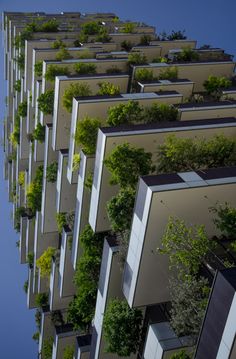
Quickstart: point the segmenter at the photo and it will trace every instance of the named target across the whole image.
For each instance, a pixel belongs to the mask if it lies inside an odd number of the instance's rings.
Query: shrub
[[[153,58],[152,61],[152,63],[167,63],[168,62],[168,58],[164,57],[156,57],[158,58]]]
[[[148,107],[144,109],[144,115],[143,115],[145,124],[146,123],[152,123],[168,121],[176,121],[178,117],[178,112],[177,108],[167,104],[154,104],[150,107]]]
[[[43,112],[45,115],[52,114],[53,114],[54,102],[54,91],[52,88],[51,90],[47,90],[39,96],[37,102],[38,100],[38,106],[39,110]]]
[[[128,63],[131,65],[142,65],[147,63],[147,59],[145,55],[139,52],[131,52],[130,54],[129,52],[128,59]]]
[[[42,75],[43,65],[43,61],[37,61],[39,62],[35,63],[34,67],[34,71],[36,76],[41,77]]]
[[[76,129],[75,137],[75,141],[76,145],[81,147],[86,154],[94,154],[96,150],[97,135],[99,127],[101,126],[101,122],[98,119],[94,118],[85,117],[82,121],[78,121]]]
[[[12,144],[15,149],[20,142],[20,129],[19,125],[17,125],[15,124],[12,132],[9,137],[9,139]]]
[[[187,47],[183,49],[182,50],[176,57],[177,61],[188,62],[194,61],[198,61],[199,59],[199,54],[195,51],[192,49],[188,47]]]
[[[16,35],[15,39],[14,40],[14,45],[17,49],[24,48],[25,44],[25,41],[28,40],[32,39],[33,36],[31,31],[23,30],[20,34]]]
[[[50,247],[49,246],[37,260],[36,263],[37,266],[40,270],[40,275],[43,277],[48,277],[50,276],[51,268],[51,262],[52,258],[55,254],[56,250],[56,248]]]
[[[225,77],[218,77],[210,75],[207,80],[203,83],[203,85],[207,93],[212,96],[217,100],[219,99],[222,93],[222,90],[231,86],[232,84],[232,82],[228,79]]]
[[[36,341],[38,344],[39,342],[39,340],[40,334],[41,333],[37,332],[33,334],[32,339]]]
[[[165,69],[164,69],[160,72],[159,77],[158,75],[159,80],[174,80],[178,79],[178,68],[176,67],[169,67]]]
[[[52,48],[55,49],[59,49],[67,46],[66,45],[61,39],[60,39],[58,39],[54,41],[52,45]]]
[[[105,165],[111,173],[111,177],[110,184],[119,184],[123,188],[129,186],[135,188],[138,180],[139,176],[146,175],[153,171],[154,169],[152,165],[152,153],[145,152],[143,148],[139,148],[133,147],[127,143],[115,147],[108,158],[104,160]]]
[[[113,96],[111,95],[116,95],[120,94],[120,87],[108,82],[102,82],[98,84],[99,88],[98,95],[108,95]]]
[[[132,48],[134,45],[129,41],[125,40],[121,42],[121,49],[126,51],[129,52]]]
[[[15,229],[18,233],[20,230],[20,221],[22,216],[26,215],[26,208],[22,206],[23,207],[19,207],[15,209],[14,217],[15,223]]]
[[[65,91],[63,97],[63,105],[66,110],[71,113],[72,112],[72,108],[73,98],[76,97],[81,97],[90,96],[91,94],[91,90],[88,84],[86,83],[73,83],[69,85],[69,86]]]
[[[135,72],[135,80],[138,81],[150,81],[154,80],[154,78],[153,71],[145,68],[141,69],[137,69]]]
[[[79,59],[89,59],[94,58],[94,54],[88,50],[84,49],[81,51],[79,51],[78,56]]]
[[[140,45],[144,46],[148,46],[150,43],[152,39],[152,37],[150,35],[146,34],[144,35],[142,35],[140,39]]]
[[[40,122],[38,122],[36,127],[33,131],[32,134],[32,138],[35,140],[40,141],[38,142],[43,143],[45,140],[45,127],[43,124],[42,126]]]
[[[136,191],[133,188],[127,187],[120,190],[119,193],[108,202],[107,203],[107,209],[108,217],[110,221],[112,230],[116,232],[122,232],[126,230],[130,230],[132,217],[133,217],[133,211],[135,199],[135,195]]]
[[[157,168],[158,172],[162,172],[166,173],[171,172],[176,172],[201,169],[217,167],[232,166],[236,164],[235,156],[236,150],[236,140],[228,138],[223,135],[217,135],[209,140],[187,139],[178,138],[174,135],[172,135],[167,137],[164,144],[158,147],[158,164]]]
[[[51,163],[51,164],[47,166],[46,177],[47,181],[52,183],[56,182],[57,178],[58,162],[55,162]]]
[[[171,359],[190,359],[192,358],[188,353],[187,354],[185,350],[181,350],[178,352],[173,354],[170,358]]]
[[[57,61],[68,60],[66,59],[71,59],[74,57],[72,56],[71,56],[68,50],[69,49],[64,48],[66,47],[61,47],[58,52],[57,52],[55,57]]]
[[[42,316],[41,311],[40,309],[36,309],[35,314],[35,319],[36,325],[39,331],[40,329],[41,331],[41,322]]]
[[[35,303],[38,308],[41,308],[48,305],[48,294],[46,293],[38,293],[37,295],[36,293],[35,299]]]
[[[73,359],[74,357],[74,347],[69,345],[68,345],[64,348],[63,353],[63,359]]]
[[[119,104],[115,106],[109,107],[108,112],[107,123],[111,126],[115,126],[119,125],[132,123],[136,123],[142,120],[143,118],[142,112],[142,108],[137,101],[130,100],[128,103],[124,104]]]
[[[14,87],[13,85],[15,91],[20,92],[21,90],[21,80],[16,80],[15,85],[14,83]]]
[[[59,26],[58,20],[57,22],[55,19],[51,19],[49,20],[45,22],[44,22],[39,26],[37,31],[40,32],[58,32],[59,30],[58,26]]]
[[[100,270],[101,258],[104,239],[104,233],[99,233],[95,234],[89,224],[84,229],[79,239],[83,249],[83,253],[79,261],[77,269],[75,273],[74,280],[77,289],[75,299],[69,304],[67,320],[74,325],[74,329],[88,329],[89,326],[94,315],[97,293],[98,282]]]
[[[88,22],[82,25],[82,30],[84,34],[89,35],[94,35],[98,34],[102,25],[101,26],[98,22],[94,21],[89,21],[91,22]]]
[[[44,340],[42,346],[42,357],[45,359],[50,359],[52,358],[53,344],[53,338],[52,336],[50,337],[49,338]]]
[[[27,255],[26,262],[27,262],[29,267],[31,268],[33,266],[34,262],[34,253],[33,252],[29,252]]]
[[[41,209],[42,190],[43,172],[43,165],[41,165],[37,168],[35,178],[29,185],[26,192],[26,198],[27,206],[30,210],[33,215],[37,212],[35,211],[40,211]]]
[[[98,34],[95,38],[96,43],[97,42],[101,42],[104,43],[109,42],[111,41],[111,37],[109,36],[108,31],[105,27],[101,27]]]
[[[18,175],[18,184],[21,186],[25,184],[25,171],[20,171]]]
[[[130,356],[132,353],[136,353],[140,343],[141,335],[142,318],[142,314],[141,310],[134,308],[130,308],[126,300],[113,299],[109,303],[104,316],[103,326],[104,328],[104,334],[107,345],[106,351],[117,354],[120,356]]]
[[[84,187],[88,189],[91,193],[92,189],[93,181],[93,173],[91,170],[87,175],[85,180],[84,183]]]
[[[64,66],[63,67],[56,65],[49,65],[45,74],[45,78],[47,81],[54,82],[56,76],[61,76],[66,75],[66,76],[70,75],[70,71],[69,71],[68,67]]]
[[[168,40],[183,40],[187,38],[185,35],[185,30],[182,31],[178,30],[180,31],[176,31],[172,30],[172,33],[169,35],[167,37]]]
[[[19,54],[15,60],[16,61],[18,65],[20,70],[23,71],[24,71],[25,65],[25,56],[22,52],[20,55]]]
[[[23,289],[26,294],[27,294],[28,290],[28,280],[26,280],[23,286]]]
[[[51,321],[55,326],[59,326],[64,324],[64,321],[63,316],[61,310],[54,310],[56,311],[51,311],[50,315],[51,319]]]
[[[66,213],[57,213],[56,215],[56,219],[58,231],[61,235],[63,228],[63,225],[64,227],[67,223],[66,216]]]
[[[73,156],[73,157],[72,171],[75,171],[79,169],[80,165],[81,158],[80,153],[75,153]]]
[[[27,115],[27,100],[26,100],[22,102],[21,102],[18,107],[18,115],[22,117],[26,117]]]
[[[216,226],[221,232],[222,234],[231,239],[236,239],[236,208],[233,207],[228,203],[227,202],[223,204],[217,204],[213,207],[210,208],[211,211],[217,215],[217,216],[213,221]]]
[[[74,66],[75,72],[78,74],[96,74],[96,65],[91,63],[90,64],[88,63],[76,63]]]
[[[106,69],[106,73],[109,74],[120,74],[122,72],[121,69],[120,70],[117,66],[113,66],[111,67]]]
[[[136,23],[128,22],[126,23],[125,23],[123,28],[122,29],[123,32],[126,33],[133,33],[135,29],[136,25],[134,24]]]

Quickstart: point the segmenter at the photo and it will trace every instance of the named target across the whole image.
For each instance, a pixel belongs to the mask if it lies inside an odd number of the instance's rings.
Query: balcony
[[[60,297],[62,298],[75,295],[75,286],[73,282],[74,273],[75,273],[74,269],[71,262],[71,252],[73,233],[69,227],[64,227],[63,229],[62,236],[60,252],[59,278],[59,287]]]
[[[55,328],[55,332],[53,346],[52,359],[63,359],[63,353],[66,346],[75,346],[76,337],[79,333],[78,331],[74,331],[72,326],[68,324],[61,326],[56,326]]]

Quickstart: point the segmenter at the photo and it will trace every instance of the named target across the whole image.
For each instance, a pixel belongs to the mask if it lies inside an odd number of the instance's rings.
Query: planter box
[[[209,237],[218,234],[213,222],[214,214],[208,208],[218,201],[221,203],[227,202],[233,206],[236,204],[236,200],[233,196],[236,186],[235,176],[236,174],[236,168],[229,168],[211,169],[203,171],[190,172],[186,172],[175,174],[166,174],[154,176],[145,176],[140,179],[134,212],[128,251],[124,272],[123,285],[123,291],[130,307],[143,306],[166,302],[170,300],[168,287],[170,271],[168,257],[157,252],[157,248],[161,246],[162,239],[169,217],[174,213],[176,217],[182,219],[188,224],[205,225],[206,232]]]
[[[91,341],[91,335],[89,334],[85,334],[87,335],[81,335],[76,337],[76,346],[74,358],[77,359],[89,359],[90,355]]]
[[[32,309],[36,308],[35,299],[35,294],[33,292],[33,269],[31,269],[29,268],[28,280],[28,284],[27,299],[27,305],[28,309]]]
[[[64,227],[63,229],[62,236],[60,252],[59,281],[59,286],[60,296],[61,298],[75,295],[76,290],[75,286],[73,282],[73,279],[75,272],[71,262],[71,249],[73,234],[69,227]]]
[[[125,126],[122,132],[120,127],[103,128],[98,131],[98,136],[95,165],[95,171],[94,175],[90,207],[89,222],[95,232],[106,231],[110,229],[110,223],[107,216],[106,209],[106,205],[109,200],[118,193],[118,185],[110,185],[110,173],[104,164],[104,160],[110,155],[113,149],[122,144],[128,143],[138,148],[142,147],[145,151],[153,153],[153,159],[156,165],[156,159],[155,155],[157,151],[157,147],[165,142],[166,136],[174,134],[179,138],[210,138],[219,133],[219,128],[221,128],[221,132],[230,137],[234,136],[233,134],[236,130],[235,123],[235,119],[214,119],[212,120],[200,120],[192,122],[187,121],[183,122],[176,121],[172,122],[149,125],[147,130],[147,125],[135,125]]]
[[[20,244],[19,248],[20,254],[20,262],[21,264],[25,264],[26,262],[26,237],[27,225],[27,221],[28,217],[26,216],[22,216],[20,222]]]
[[[74,331],[72,326],[68,324],[67,324],[63,326],[56,326],[55,328],[54,341],[53,346],[52,359],[63,359],[63,353],[66,346],[75,346],[75,343],[76,337],[79,333],[78,331]]]
[[[47,339],[54,336],[54,331],[55,329],[53,324],[51,320],[51,314],[48,307],[44,308],[43,307],[41,314],[42,315],[41,320],[41,327],[39,341],[38,352],[41,353],[45,339]]]
[[[19,157],[21,160],[30,158],[29,157],[29,144],[27,136],[27,122],[26,118],[22,118],[21,116],[20,121],[20,143],[19,147],[20,149],[19,153]]]
[[[140,87],[140,92],[149,92],[147,93],[154,91],[175,91],[179,93],[183,96],[183,100],[184,100],[188,98],[192,95],[194,84],[192,81],[179,79],[175,81],[165,80],[156,81],[148,82],[137,81]]]

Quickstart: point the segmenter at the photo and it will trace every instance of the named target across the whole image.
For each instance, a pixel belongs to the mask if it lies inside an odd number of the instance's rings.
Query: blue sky
[[[186,34],[189,38],[198,40],[198,45],[209,44],[213,46],[224,48],[228,53],[236,55],[236,44],[234,32],[236,5],[236,0],[178,0],[161,1],[157,0],[146,0],[142,1],[126,0],[95,0],[91,1],[87,0],[74,1],[70,0],[44,1],[32,1],[0,0],[0,11],[40,11],[51,12],[70,11],[93,12],[114,12],[123,20],[143,21],[156,27],[157,32],[176,30],[186,30]],[[0,299],[1,315],[0,338],[0,358],[5,359],[30,359],[37,358],[37,348],[31,337],[35,330],[34,311],[29,311],[26,307],[26,297],[22,288],[24,282],[27,278],[27,271],[25,266],[19,264],[19,255],[15,243],[18,237],[13,231],[10,218],[12,207],[8,204],[7,193],[7,184],[0,174],[0,211],[1,215],[0,226],[1,240],[0,263],[0,284],[1,292]],[[4,100],[5,96],[2,84],[1,89],[0,104],[2,121],[4,117]],[[3,84],[3,51],[1,47],[0,52],[0,83]],[[1,148],[0,153],[0,168],[3,168],[3,152]]]

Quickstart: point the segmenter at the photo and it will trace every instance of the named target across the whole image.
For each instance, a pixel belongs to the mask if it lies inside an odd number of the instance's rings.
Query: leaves
[[[81,147],[81,148],[86,154],[90,155],[95,153],[96,151],[97,136],[98,130],[101,125],[101,121],[100,120],[95,118],[91,118],[87,116],[84,119],[77,122],[75,137],[75,141],[76,145]]]
[[[46,115],[53,114],[54,102],[54,91],[52,88],[51,90],[47,90],[39,96],[37,102],[38,100],[38,106],[39,110],[40,110]]]
[[[88,84],[86,83],[73,83],[69,85],[69,86],[65,91],[63,95],[63,106],[67,111],[71,113],[72,112],[72,108],[73,98],[76,97],[81,97],[90,96],[92,93],[90,88]]]
[[[132,100],[127,103],[123,104],[122,103],[115,106],[110,107],[108,110],[108,115],[107,122],[110,126],[114,126],[131,123],[136,123],[142,120],[143,118],[143,114],[142,116],[143,109],[139,104],[137,101]]]

